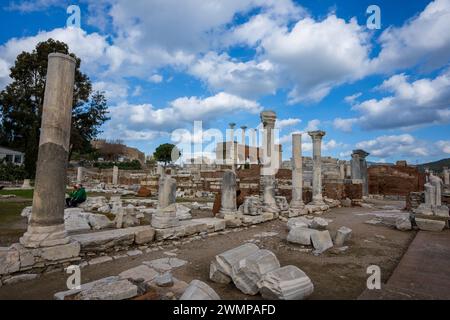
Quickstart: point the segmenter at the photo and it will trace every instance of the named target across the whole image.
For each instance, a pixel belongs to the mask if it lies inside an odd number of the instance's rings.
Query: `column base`
[[[302,209],[306,206],[305,205],[303,201],[297,201],[293,200],[292,202],[291,200],[290,207],[292,209]]]
[[[20,238],[20,242],[24,247],[29,248],[34,248],[51,247],[68,244],[70,241],[64,224],[59,225],[49,226],[35,226],[29,225],[26,233]]]

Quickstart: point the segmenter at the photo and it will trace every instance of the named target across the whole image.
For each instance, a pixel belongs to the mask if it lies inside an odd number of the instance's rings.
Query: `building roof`
[[[4,154],[17,155],[24,155],[24,153],[0,146],[0,154]]]

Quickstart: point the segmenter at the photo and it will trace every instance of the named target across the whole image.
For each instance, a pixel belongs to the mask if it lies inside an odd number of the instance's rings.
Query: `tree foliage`
[[[159,162],[163,162],[166,167],[168,163],[171,163],[177,160],[181,155],[181,154],[176,146],[172,144],[161,144],[156,150],[153,155],[154,159]]]
[[[70,153],[74,152],[83,153],[90,152],[90,141],[99,134],[101,125],[109,119],[107,115],[107,102],[102,92],[93,92],[90,79],[80,71],[81,60],[72,53],[69,53],[69,47],[64,43],[50,39],[38,44],[32,52],[23,52],[17,56],[14,66],[10,70],[10,77],[12,81],[0,94],[0,145],[16,149],[25,153],[25,169],[29,178],[34,177],[37,158],[41,122],[48,60],[48,55],[55,52],[69,54],[76,59],[75,83],[74,87]]]

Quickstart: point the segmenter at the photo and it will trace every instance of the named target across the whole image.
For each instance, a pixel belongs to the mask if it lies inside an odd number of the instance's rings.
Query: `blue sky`
[[[192,130],[193,121],[202,121],[204,130],[215,129],[224,132],[230,122],[254,128],[259,125],[259,111],[268,108],[277,112],[285,160],[291,156],[290,137],[291,133],[319,129],[326,131],[323,154],[347,160],[352,149],[361,148],[371,153],[370,160],[391,162],[401,159],[419,163],[450,157],[450,0],[420,1],[313,0],[303,1],[281,0],[188,0],[181,2],[177,0],[85,0],[69,2],[57,0],[17,1],[2,0],[0,8],[0,90],[9,82],[9,69],[18,53],[32,50],[37,43],[51,37],[68,43],[71,51],[81,58],[83,71],[89,75],[96,89],[105,91],[108,98],[112,120],[104,126],[103,138],[121,140],[150,154],[157,146],[179,136],[186,137],[182,130]],[[381,9],[381,29],[373,30],[368,29],[366,9],[375,3]],[[81,28],[66,27],[68,5],[79,5],[81,12]],[[304,135],[304,151],[310,155],[311,140]]]

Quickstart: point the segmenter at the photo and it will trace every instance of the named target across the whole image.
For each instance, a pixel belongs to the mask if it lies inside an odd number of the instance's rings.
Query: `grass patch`
[[[32,202],[30,201],[16,202],[18,201],[11,202],[7,201],[3,201],[0,205],[0,224],[2,227],[8,224],[17,222],[21,220],[22,218],[20,215],[23,209],[28,206],[31,206]]]
[[[0,195],[14,195],[17,197],[28,199],[32,199],[33,197],[34,190],[30,189],[31,190],[2,190],[0,191]]]

